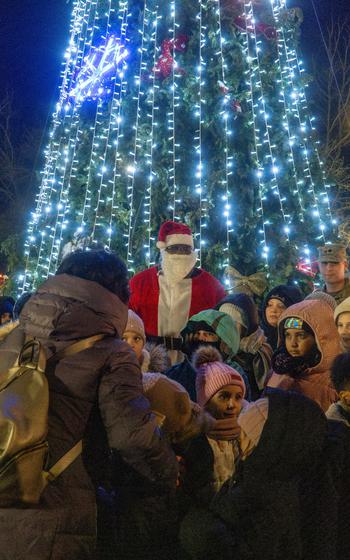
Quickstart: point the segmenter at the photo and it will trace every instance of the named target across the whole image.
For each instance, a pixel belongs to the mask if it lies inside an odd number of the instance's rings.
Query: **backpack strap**
[[[101,334],[95,335],[85,339],[83,339],[70,345],[64,349],[60,350],[48,359],[47,364],[49,365],[54,362],[56,362],[66,357],[73,355],[91,347],[97,342],[103,339],[107,335]]]
[[[43,474],[45,482],[52,482],[77,459],[82,452],[82,440],[81,440],[64,455],[47,471],[43,471]],[[47,365],[54,363],[68,356],[76,354],[93,346],[98,341],[103,339],[107,335],[99,334],[79,341],[54,354],[47,362]]]
[[[43,471],[44,478],[48,482],[52,482],[65,470],[75,461],[82,452],[82,440],[81,440],[64,455],[47,471]]]

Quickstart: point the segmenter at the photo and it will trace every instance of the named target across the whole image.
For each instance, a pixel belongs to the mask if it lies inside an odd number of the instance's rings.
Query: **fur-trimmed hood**
[[[141,370],[143,374],[147,372],[157,372],[164,373],[168,369],[169,365],[169,361],[166,349],[160,345],[154,345],[146,344],[146,345],[142,352],[143,359],[142,361]]]

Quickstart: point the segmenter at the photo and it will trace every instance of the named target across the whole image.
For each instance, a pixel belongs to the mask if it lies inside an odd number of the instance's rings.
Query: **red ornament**
[[[231,108],[232,108],[234,112],[238,113],[242,113],[242,108],[240,102],[236,99],[234,99],[231,104]]]
[[[218,84],[220,91],[223,95],[227,95],[229,92],[229,88],[225,83],[220,80],[219,79]]]
[[[264,23],[259,23],[256,25],[256,29],[257,35],[264,35],[266,39],[270,40],[274,40],[277,39],[277,30],[271,25]]]
[[[246,17],[241,15],[234,18],[234,25],[241,31],[245,31],[250,34],[253,34],[255,31],[256,36],[264,35],[266,39],[271,40],[275,40],[277,37],[277,32],[276,28],[269,24],[261,22],[255,23],[253,18],[249,16]]]
[[[300,258],[296,266],[296,270],[302,273],[311,278],[315,278],[317,274],[317,265],[316,263],[312,264],[309,260],[307,260]]]
[[[175,63],[173,55],[173,51],[180,52],[185,52],[189,39],[188,35],[179,35],[175,40],[171,39],[167,39],[162,42],[161,49],[161,54],[153,70],[156,76],[160,79],[164,79],[168,77],[172,74]],[[183,69],[179,67],[176,67],[176,72],[183,74],[185,73]]]

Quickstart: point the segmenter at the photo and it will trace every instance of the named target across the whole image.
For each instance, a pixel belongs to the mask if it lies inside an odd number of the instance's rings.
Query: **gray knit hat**
[[[335,310],[337,306],[337,302],[336,301],[332,296],[325,292],[321,290],[315,290],[315,291],[308,295],[305,299],[306,300],[321,300],[329,304],[333,312]]]

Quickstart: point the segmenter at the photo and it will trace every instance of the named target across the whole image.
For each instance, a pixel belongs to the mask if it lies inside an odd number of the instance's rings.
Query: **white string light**
[[[152,35],[152,39],[150,47],[153,52],[153,58],[152,71],[150,77],[149,101],[148,102],[150,106],[147,115],[149,121],[150,133],[147,143],[146,154],[146,168],[147,188],[145,194],[143,215],[144,213],[144,221],[147,225],[147,230],[146,243],[144,244],[146,265],[149,267],[155,264],[153,253],[154,236],[152,234],[152,206],[153,184],[157,176],[153,166],[155,143],[155,131],[158,125],[156,121],[156,112],[160,110],[156,103],[156,92],[160,89],[156,82],[156,61],[158,52],[158,20],[162,18],[158,14],[158,4],[153,14],[153,25],[154,29]]]
[[[254,99],[254,91],[253,76],[255,76],[256,71],[253,66],[253,57],[251,54],[250,49],[251,49],[249,40],[248,31],[243,32],[244,42],[244,52],[248,69],[245,72],[247,79],[246,85],[247,84],[249,88],[249,94],[248,101],[251,107],[252,119],[250,123],[253,132],[254,142],[254,150],[251,151],[251,155],[255,166],[255,174],[258,185],[258,189],[260,205],[257,209],[257,213],[260,218],[261,223],[259,231],[260,239],[260,245],[262,245],[262,255],[266,265],[268,268],[269,258],[269,248],[267,240],[265,219],[264,214],[264,201],[266,201],[265,193],[267,188],[264,182],[264,176],[262,163],[260,161],[258,148],[263,145],[259,137],[259,132],[258,121],[256,112],[257,106]],[[245,17],[247,17],[246,12],[245,13]]]

